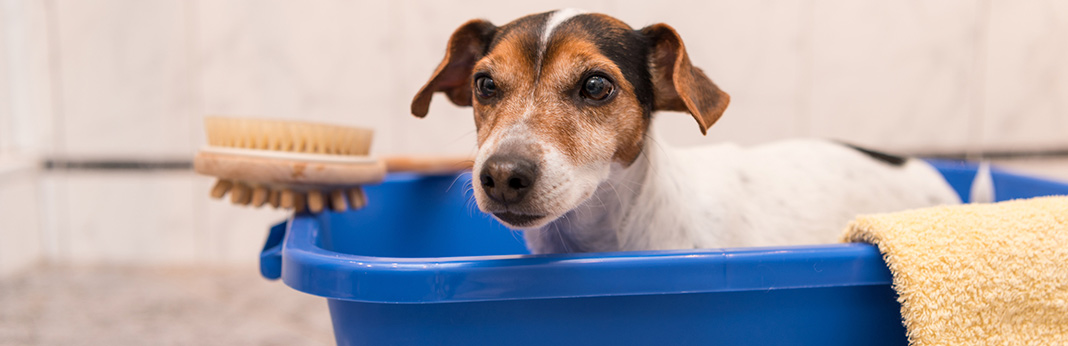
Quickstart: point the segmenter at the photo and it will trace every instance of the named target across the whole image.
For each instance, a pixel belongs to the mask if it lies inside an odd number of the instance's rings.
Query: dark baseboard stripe
[[[191,170],[194,163],[190,160],[150,160],[128,159],[110,159],[88,160],[56,159],[48,159],[43,162],[42,166],[44,170],[53,171],[170,171]]]
[[[43,169],[49,171],[174,171],[191,170],[193,166],[193,161],[184,159],[164,159],[156,160],[134,159],[47,159],[42,164]],[[973,154],[961,152],[923,153],[915,153],[906,156],[928,158],[958,160],[1003,160],[1026,159],[1068,159],[1068,149],[1058,149],[1054,150],[1018,151],[989,151]]]
[[[985,151],[972,154],[956,152],[952,153],[920,153],[910,156],[919,157],[958,160],[995,160],[1040,159],[1068,159],[1068,149],[1057,149],[1053,150],[1015,151]]]

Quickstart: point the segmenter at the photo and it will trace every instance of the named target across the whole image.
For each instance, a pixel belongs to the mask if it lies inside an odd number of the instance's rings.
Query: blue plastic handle
[[[281,257],[283,243],[288,225],[288,221],[284,221],[271,227],[269,234],[260,255],[260,271],[262,276],[267,279],[275,280],[281,277],[282,255]]]

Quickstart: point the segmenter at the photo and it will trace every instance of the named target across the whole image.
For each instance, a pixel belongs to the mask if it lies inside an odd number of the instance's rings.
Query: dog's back
[[[692,221],[696,247],[757,246],[828,243],[836,241],[844,225],[858,214],[886,212],[937,205],[960,203],[959,198],[935,169],[922,160],[897,158],[860,150],[836,143],[822,140],[788,140],[745,149],[732,145],[722,145],[684,149],[663,155],[674,155],[674,175],[683,177],[689,187],[678,190],[680,200],[691,201],[680,206],[692,209],[687,213],[697,217]],[[714,214],[704,206],[718,206]],[[672,175],[659,175],[661,179]]]

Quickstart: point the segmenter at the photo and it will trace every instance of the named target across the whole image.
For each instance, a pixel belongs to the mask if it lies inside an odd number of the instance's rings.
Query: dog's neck
[[[637,249],[652,249],[654,244],[671,248],[686,248],[691,240],[685,218],[687,217],[683,199],[678,197],[685,193],[678,180],[684,179],[673,161],[672,149],[653,138],[646,138],[642,152],[633,163],[625,167],[619,164],[614,164],[607,180],[601,183],[593,195],[585,202],[558,219],[540,229],[525,232],[526,242],[534,253],[555,253],[621,251]]]

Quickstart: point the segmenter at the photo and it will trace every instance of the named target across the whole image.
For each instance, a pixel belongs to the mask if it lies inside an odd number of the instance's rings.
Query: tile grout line
[[[814,55],[813,44],[814,38],[815,5],[813,1],[807,1],[803,4],[806,8],[800,16],[801,27],[799,29],[800,34],[797,46],[799,58],[798,62],[799,68],[795,104],[795,133],[805,137],[811,137],[814,131],[811,127],[812,102],[814,85],[813,71],[814,67]]]
[[[62,57],[58,3],[54,0],[46,0],[41,3],[43,8],[45,34],[48,64],[48,70],[50,83],[49,87],[52,123],[52,146],[49,151],[53,153],[64,151],[66,147],[66,141],[63,82],[62,73]],[[47,244],[46,260],[60,262],[64,262],[71,259],[69,239],[71,235],[68,221],[69,215],[69,194],[66,174],[61,172],[56,175],[52,184],[42,185],[47,200],[49,195],[53,200],[48,203],[44,203],[40,213],[43,220],[42,225],[42,243]]]
[[[19,18],[14,13],[12,2],[2,2],[0,6],[4,8],[0,12],[0,46],[0,55],[4,63],[0,68],[3,79],[0,79],[0,84],[5,84],[2,88],[5,92],[0,97],[4,97],[9,101],[0,105],[7,109],[0,110],[0,157],[4,157],[13,152],[15,147],[13,139],[15,123],[14,118],[15,114],[13,102],[15,91],[16,78],[10,75],[14,73],[16,62],[15,51],[13,47],[19,24]]]
[[[971,114],[968,124],[968,150],[966,150],[965,157],[972,160],[977,160],[983,158],[986,139],[986,109],[985,105],[987,93],[987,65],[991,9],[991,1],[983,0],[978,3],[975,23],[974,46],[973,74],[974,82],[970,88]]]
[[[207,97],[205,88],[200,48],[201,41],[199,36],[200,30],[198,12],[200,8],[197,0],[183,2],[183,9],[185,13],[186,52],[189,72],[186,78],[187,90],[193,111],[190,121],[189,140],[195,149],[199,138],[197,134],[198,124],[207,111],[205,101]],[[207,220],[208,216],[206,204],[193,202],[191,206],[195,224],[194,247],[193,261],[209,263],[216,259],[212,256],[211,236]],[[187,170],[192,165],[187,162],[180,162]],[[193,197],[194,201],[199,200]],[[195,185],[195,181],[190,182]]]

